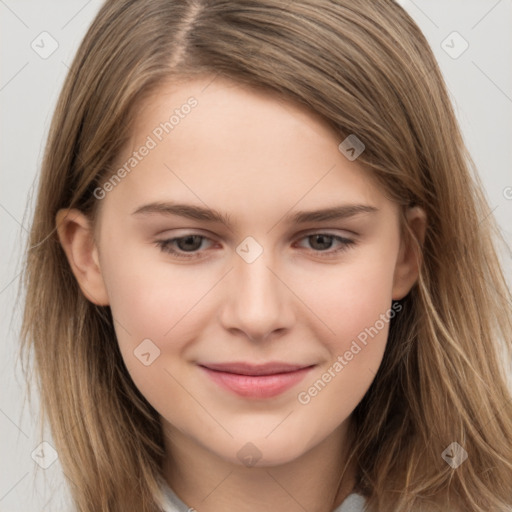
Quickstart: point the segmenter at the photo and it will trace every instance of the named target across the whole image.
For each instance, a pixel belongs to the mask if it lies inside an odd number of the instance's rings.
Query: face
[[[368,172],[337,149],[342,139],[311,112],[268,93],[257,92],[228,81],[210,78],[162,87],[139,112],[132,139],[117,160],[118,178],[96,192],[101,204],[93,246],[68,239],[62,231],[61,239],[84,293],[91,301],[110,305],[121,352],[134,383],[161,416],[170,436],[180,433],[192,444],[239,465],[252,456],[261,466],[290,462],[341,430],[373,380],[384,354],[390,318],[401,313],[391,308],[392,300],[402,298],[416,279],[413,259],[400,236],[398,207],[386,199]],[[78,214],[75,218],[85,236],[87,224]]]

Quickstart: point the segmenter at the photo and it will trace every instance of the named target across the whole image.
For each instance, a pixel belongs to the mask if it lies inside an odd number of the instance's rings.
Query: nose
[[[269,260],[265,252],[254,261],[249,263],[235,255],[234,270],[228,274],[229,285],[226,299],[221,307],[219,318],[224,328],[235,334],[242,335],[253,341],[263,341],[275,334],[282,334],[291,328],[295,320],[292,304],[293,295],[285,284],[285,278],[269,264]]]

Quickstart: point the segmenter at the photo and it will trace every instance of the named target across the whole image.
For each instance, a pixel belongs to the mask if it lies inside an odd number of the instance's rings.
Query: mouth
[[[270,398],[283,393],[298,384],[316,365],[300,365],[277,362],[273,362],[259,365],[241,362],[231,363],[211,363],[199,364],[199,368],[214,382],[222,388],[245,398]]]

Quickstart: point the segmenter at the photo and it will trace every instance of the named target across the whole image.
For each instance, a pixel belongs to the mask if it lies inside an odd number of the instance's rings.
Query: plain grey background
[[[0,211],[1,240],[0,293],[0,320],[2,336],[0,347],[0,512],[31,512],[69,510],[58,457],[46,470],[35,463],[41,441],[52,443],[50,435],[40,438],[37,403],[31,409],[26,401],[25,383],[17,357],[21,307],[15,307],[20,268],[21,250],[30,222],[31,208],[24,219],[27,202],[34,189],[50,121],[64,77],[81,40],[102,2],[98,0],[56,0],[50,1],[0,0],[1,48],[0,92],[1,114],[0,154],[1,158]],[[510,246],[512,241],[512,30],[512,0],[401,0],[402,4],[420,26],[430,43],[443,71],[465,138],[483,180],[490,206]],[[504,251],[503,261],[510,284],[511,280],[511,253]],[[43,465],[52,462],[53,453],[47,445]]]

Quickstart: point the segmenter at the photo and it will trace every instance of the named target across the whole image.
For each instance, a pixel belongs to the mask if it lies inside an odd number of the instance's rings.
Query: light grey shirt
[[[168,485],[162,483],[162,489],[164,493],[165,501],[163,505],[165,512],[194,512],[195,509],[189,507],[184,503],[178,497]],[[333,512],[364,512],[365,498],[360,494],[352,493],[345,499],[341,505],[336,508]]]

